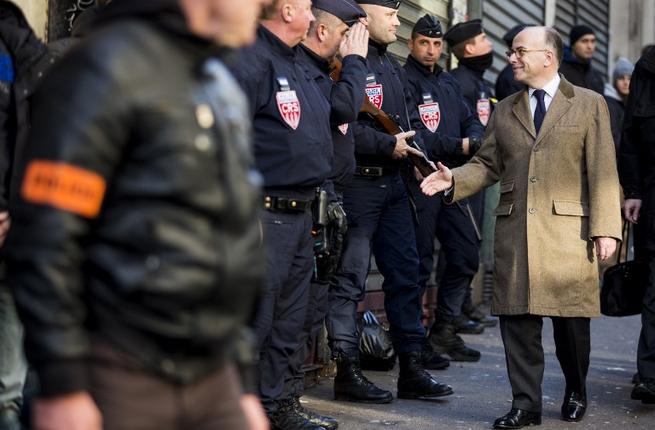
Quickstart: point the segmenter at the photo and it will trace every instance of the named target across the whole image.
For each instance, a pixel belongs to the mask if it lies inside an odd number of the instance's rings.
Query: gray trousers
[[[22,395],[27,369],[27,365],[23,353],[23,330],[17,315],[13,300],[9,290],[4,282],[0,282],[0,408],[9,407],[20,407],[22,400]]]

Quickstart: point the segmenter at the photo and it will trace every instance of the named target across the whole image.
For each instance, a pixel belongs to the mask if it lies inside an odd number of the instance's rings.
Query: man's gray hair
[[[562,39],[557,30],[551,27],[544,27],[545,45],[553,50],[559,66],[562,62],[563,58],[563,43]]]

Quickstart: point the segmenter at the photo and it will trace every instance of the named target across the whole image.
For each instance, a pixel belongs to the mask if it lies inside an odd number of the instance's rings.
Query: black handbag
[[[601,309],[602,314],[608,316],[617,317],[641,314],[644,295],[648,281],[649,271],[648,264],[644,261],[629,261],[621,262],[621,252],[623,245],[618,250],[617,264],[607,269],[603,275],[603,282],[600,295]],[[631,228],[629,223],[625,220],[624,225],[624,238],[629,237]],[[628,247],[626,243],[626,257],[627,259]]]

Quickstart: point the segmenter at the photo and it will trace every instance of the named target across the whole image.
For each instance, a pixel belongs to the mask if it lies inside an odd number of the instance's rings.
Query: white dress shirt
[[[546,111],[547,111],[558,89],[561,79],[558,73],[555,77],[542,88],[545,92],[544,101]],[[529,88],[529,99],[532,116],[533,118],[536,110],[537,104],[537,97],[532,95],[536,89],[534,88]]]

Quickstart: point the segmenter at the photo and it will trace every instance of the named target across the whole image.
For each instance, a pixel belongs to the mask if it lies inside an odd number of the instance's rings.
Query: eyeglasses
[[[514,53],[518,59],[522,58],[526,53],[531,52],[550,52],[550,50],[546,49],[528,49],[520,47],[516,49],[511,49],[505,52],[505,56],[509,59]]]

